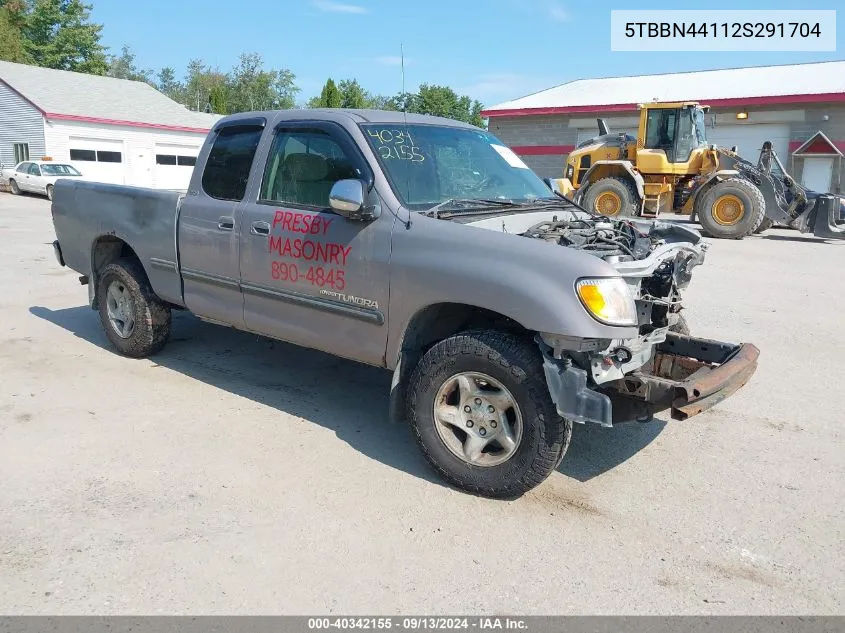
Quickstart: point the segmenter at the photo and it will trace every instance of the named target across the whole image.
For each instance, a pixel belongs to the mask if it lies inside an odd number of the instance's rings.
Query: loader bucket
[[[845,239],[845,224],[839,224],[837,220],[839,216],[842,202],[838,197],[828,194],[822,194],[816,200],[815,215],[813,229],[813,234],[817,237],[828,239]]]

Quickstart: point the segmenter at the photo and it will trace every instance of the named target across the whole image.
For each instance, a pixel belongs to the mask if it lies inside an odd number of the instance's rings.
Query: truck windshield
[[[446,201],[458,199],[497,200],[521,202],[553,197],[548,187],[517,155],[494,136],[483,130],[433,125],[370,124],[361,126],[370,145],[378,157],[394,191],[406,207],[415,210],[427,210]]]

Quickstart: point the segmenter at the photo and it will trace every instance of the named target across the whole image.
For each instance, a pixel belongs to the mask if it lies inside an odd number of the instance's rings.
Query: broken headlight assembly
[[[583,305],[593,318],[604,324],[616,326],[636,326],[638,321],[635,300],[628,285],[622,278],[616,277],[606,278],[586,278],[578,280],[575,286],[576,292]]]

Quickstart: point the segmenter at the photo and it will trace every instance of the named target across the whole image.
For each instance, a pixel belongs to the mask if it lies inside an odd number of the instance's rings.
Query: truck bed
[[[52,210],[57,239],[66,265],[84,275],[90,275],[92,267],[92,249],[97,240],[118,238],[132,245],[157,293],[163,300],[182,305],[182,296],[177,264],[176,229],[178,205],[183,194],[179,192],[64,179],[56,182]]]

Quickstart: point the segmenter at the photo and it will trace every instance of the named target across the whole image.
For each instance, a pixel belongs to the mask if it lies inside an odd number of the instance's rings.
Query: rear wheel
[[[636,215],[639,208],[639,197],[635,188],[629,181],[619,178],[610,177],[600,179],[588,187],[584,200],[584,208],[599,214],[611,217]]]
[[[99,313],[102,325],[109,340],[121,354],[136,358],[140,358],[156,353],[164,346],[169,337],[171,329],[171,314],[170,307],[155,295],[140,264],[133,260],[123,259],[104,267],[99,277],[98,293]]]
[[[739,178],[731,178],[715,184],[706,191],[696,206],[696,214],[705,234],[709,237],[731,239],[740,239],[753,233],[760,225],[764,217],[765,209],[765,200],[760,190],[750,181]]]
[[[548,392],[540,352],[530,341],[511,334],[488,330],[464,332],[437,343],[422,358],[412,374],[407,405],[408,417],[414,435],[426,458],[444,479],[465,491],[494,498],[514,498],[539,485],[556,467],[568,447],[572,431],[572,422],[560,418]]]
[[[46,190],[46,195],[48,200],[52,201],[53,197],[53,185],[47,185]]]
[[[20,195],[21,191],[18,185],[14,179],[10,179],[9,184],[11,192],[14,195]]]

